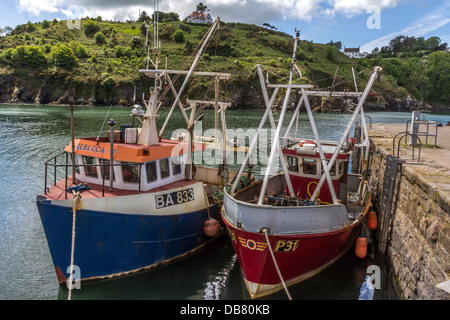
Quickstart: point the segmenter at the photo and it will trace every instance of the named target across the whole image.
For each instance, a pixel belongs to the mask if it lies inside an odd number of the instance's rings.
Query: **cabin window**
[[[317,173],[317,165],[316,160],[312,159],[304,158],[302,159],[302,163],[303,173],[305,174],[316,175]]]
[[[287,156],[286,161],[287,159],[287,163],[288,169],[289,171],[298,172],[299,170],[298,163],[298,159],[297,157]]]
[[[160,167],[161,179],[163,179],[169,177],[170,175],[169,159],[167,157],[166,159],[162,159],[159,161]]]
[[[329,172],[330,174],[330,176],[335,176],[336,174],[336,162],[334,162],[332,167],[331,168]],[[327,166],[329,163],[329,161],[327,161]],[[322,170],[322,175],[324,172],[324,170]]]
[[[172,169],[173,175],[177,175],[181,173],[181,157],[179,156],[175,156],[177,157],[172,157]]]
[[[157,180],[157,171],[156,162],[154,161],[150,162],[149,162],[145,164],[147,175],[147,183],[150,183]]]
[[[103,178],[104,176],[104,179],[109,180],[110,178],[110,161],[105,159],[98,159],[100,160],[101,168],[101,172]],[[115,177],[113,177],[113,181],[115,181]]]
[[[139,165],[124,162],[122,165],[122,168],[123,182],[132,183],[137,183],[139,180]]]
[[[92,165],[95,165],[95,159],[94,157],[82,156],[82,160],[84,165],[85,175],[89,177],[93,177],[98,178],[97,167]]]

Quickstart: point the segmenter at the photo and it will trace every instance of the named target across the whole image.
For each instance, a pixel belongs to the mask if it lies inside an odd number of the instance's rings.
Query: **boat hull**
[[[344,228],[330,232],[314,234],[280,235],[268,234],[269,244],[268,244],[264,233],[248,232],[233,225],[223,216],[228,232],[239,262],[245,283],[251,298],[257,298],[268,295],[283,289],[282,283],[276,269],[277,264],[286,286],[289,286],[302,281],[315,275],[334,263],[352,246],[361,230],[361,221]],[[273,260],[267,245],[272,248],[275,257],[276,265]]]
[[[74,265],[78,267],[79,272],[76,276],[81,280],[88,280],[122,275],[144,269],[148,269],[184,256],[197,250],[213,238],[207,236],[203,231],[203,226],[209,215],[214,216],[215,206],[185,213],[165,215],[148,214],[134,214],[83,209],[76,210],[76,226],[74,234],[72,230],[72,221],[73,215],[71,207],[54,204],[50,200],[38,199],[37,206],[46,236],[59,283],[65,283],[69,275],[68,271],[71,259],[71,252],[72,234],[75,238],[74,259]]]

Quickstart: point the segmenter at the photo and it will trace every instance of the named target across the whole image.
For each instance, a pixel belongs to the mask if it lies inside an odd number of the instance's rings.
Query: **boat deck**
[[[109,190],[109,185],[105,185],[103,195],[102,185],[90,184],[87,185],[91,188],[88,190],[84,190],[80,193],[84,199],[90,198],[113,197],[120,196],[133,195],[141,193],[149,193],[162,191],[182,187],[188,186],[198,182],[199,181],[193,180],[183,180],[185,179],[177,181],[146,191],[128,190],[113,188],[113,192]],[[43,195],[50,200],[61,200],[70,199],[73,197],[72,192],[67,192],[67,197],[66,199],[65,184],[65,179],[62,179],[54,185],[50,187],[47,193]],[[71,187],[76,186],[83,182],[76,179],[74,184],[72,183],[72,179],[68,177],[67,184],[67,188]]]

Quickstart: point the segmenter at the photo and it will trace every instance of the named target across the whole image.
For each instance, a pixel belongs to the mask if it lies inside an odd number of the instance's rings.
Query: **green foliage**
[[[325,53],[326,51],[326,58],[330,61],[334,61],[335,59],[335,47],[331,45],[327,45],[326,48]]]
[[[83,29],[84,27],[85,34],[87,37],[91,37],[95,35],[99,30],[99,28],[96,22],[90,19],[87,19],[84,24]]]
[[[54,47],[53,47],[51,51],[51,56],[54,63],[57,66],[68,68],[75,66],[77,60],[72,50],[68,47],[64,45],[58,45]]]
[[[82,59],[86,59],[90,57],[90,53],[89,52],[86,48],[86,47],[82,45],[78,45],[75,50],[75,56],[78,58]]]
[[[134,49],[142,46],[143,42],[141,38],[142,37],[136,36],[135,36],[131,39],[130,43],[132,48]]]
[[[24,67],[33,68],[44,67],[47,62],[42,50],[39,46],[29,45],[31,46],[18,46],[15,50],[8,52],[9,60],[16,66],[20,66]]]
[[[185,36],[183,31],[181,30],[176,30],[173,35],[174,36],[172,36],[175,42],[179,43],[184,41],[185,40]]]
[[[147,13],[145,12],[147,11],[142,11],[138,19],[138,22],[147,22],[151,20]]]
[[[42,24],[42,28],[45,29],[49,28],[50,26],[50,25],[49,21],[45,20],[43,20]]]
[[[104,32],[97,32],[94,37],[97,45],[101,45],[106,44],[106,39],[104,34],[102,33]]]
[[[417,52],[423,50],[437,51],[438,50],[445,50],[449,44],[445,43],[441,43],[441,38],[434,36],[429,38],[425,40],[423,37],[418,37],[418,38],[400,35],[391,40],[388,46],[384,46],[378,51],[382,54],[387,55],[396,55],[400,53],[411,52]]]
[[[173,12],[167,13],[159,11],[158,14],[158,18],[159,22],[175,22],[180,21],[179,16],[178,14]],[[152,15],[152,19],[155,20],[154,13]]]
[[[30,33],[36,31],[36,27],[33,23],[32,24],[29,20],[26,26],[26,31]]]

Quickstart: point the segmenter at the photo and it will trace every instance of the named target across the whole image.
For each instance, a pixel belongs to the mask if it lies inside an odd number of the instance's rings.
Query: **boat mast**
[[[137,143],[141,145],[151,145],[158,144],[158,137],[156,123],[158,104],[158,94],[161,89],[162,83],[161,78],[161,74],[156,74],[154,87],[150,88],[150,97],[147,104],[146,112],[145,112],[140,135]],[[158,36],[159,12],[158,14],[159,6],[159,0],[155,0],[155,9],[153,14],[154,18],[154,40],[153,53],[155,56],[155,64],[151,60],[149,54],[148,33],[149,26],[147,26],[146,44],[147,48],[147,70],[149,61],[155,66],[155,70],[158,70],[160,48]]]
[[[350,121],[342,137],[327,166],[328,171],[331,169],[335,161],[340,150],[346,141],[346,137],[347,137],[352,127],[355,122],[358,115],[361,111],[364,103],[366,99],[376,77],[379,72],[381,72],[382,68],[378,66],[376,66],[373,71],[371,76],[361,97]],[[311,197],[311,201],[314,201],[318,194],[323,184],[325,179],[325,175],[322,175],[320,180]]]
[[[291,69],[290,67],[289,85],[288,85],[280,116],[273,140],[272,146],[261,190],[258,202],[259,205],[263,204],[267,188],[267,186],[275,155],[276,151],[279,153],[279,157],[285,177],[290,196],[295,196],[292,184],[290,178],[288,169],[281,149],[281,145],[279,140],[281,128],[282,128],[286,111],[287,106],[290,97],[293,74],[295,69],[294,67],[296,59],[297,41],[298,43],[300,31],[295,29],[296,33],[293,51]],[[260,72],[260,67],[258,69]],[[271,113],[268,115],[271,116]],[[267,104],[267,98],[266,101]]]

